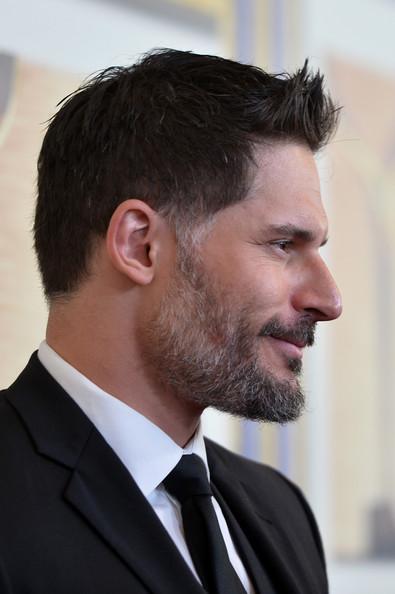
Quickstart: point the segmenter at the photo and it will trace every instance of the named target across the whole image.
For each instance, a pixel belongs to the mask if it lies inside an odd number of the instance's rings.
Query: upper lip
[[[298,348],[302,348],[306,347],[307,342],[303,340],[299,340],[290,336],[285,335],[279,336],[272,335],[272,337],[281,340],[288,342],[298,347]]]

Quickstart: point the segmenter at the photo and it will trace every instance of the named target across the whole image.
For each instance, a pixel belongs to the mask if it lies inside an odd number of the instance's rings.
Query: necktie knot
[[[208,479],[205,465],[201,458],[194,454],[189,455],[183,455],[177,465],[169,474],[163,482],[168,492],[172,495],[182,504],[187,500],[193,497],[200,496],[211,496],[212,493]]]

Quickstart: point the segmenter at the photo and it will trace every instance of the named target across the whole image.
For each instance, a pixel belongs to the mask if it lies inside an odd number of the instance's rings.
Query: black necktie
[[[181,456],[181,460],[164,481],[165,488],[180,502],[186,542],[197,572],[206,591],[212,594],[247,594],[240,581],[230,561],[211,498],[212,492],[208,480],[205,466],[202,460],[195,454]]]

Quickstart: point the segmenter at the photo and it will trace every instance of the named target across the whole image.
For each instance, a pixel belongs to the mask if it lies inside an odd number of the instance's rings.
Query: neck
[[[139,355],[139,350],[130,338],[133,334],[123,319],[118,321],[110,316],[86,314],[86,306],[79,312],[70,304],[63,308],[51,308],[48,324],[46,338],[48,345],[67,362],[100,388],[123,402],[147,418],[165,432],[180,446],[184,447],[194,434],[198,425],[202,409],[191,403],[176,396],[169,388],[157,384]]]

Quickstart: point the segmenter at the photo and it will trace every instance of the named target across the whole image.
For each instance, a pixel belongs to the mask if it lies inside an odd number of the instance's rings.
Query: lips
[[[276,339],[279,340],[292,344],[301,349],[305,348],[307,345],[307,341],[305,340],[297,339],[293,337],[286,335],[279,335],[281,336],[275,335],[271,335],[271,337]]]
[[[269,335],[265,338],[267,338],[275,349],[288,359],[301,359],[303,355],[303,350],[306,345],[305,342],[295,340],[295,339],[284,336],[279,337],[271,335]]]

